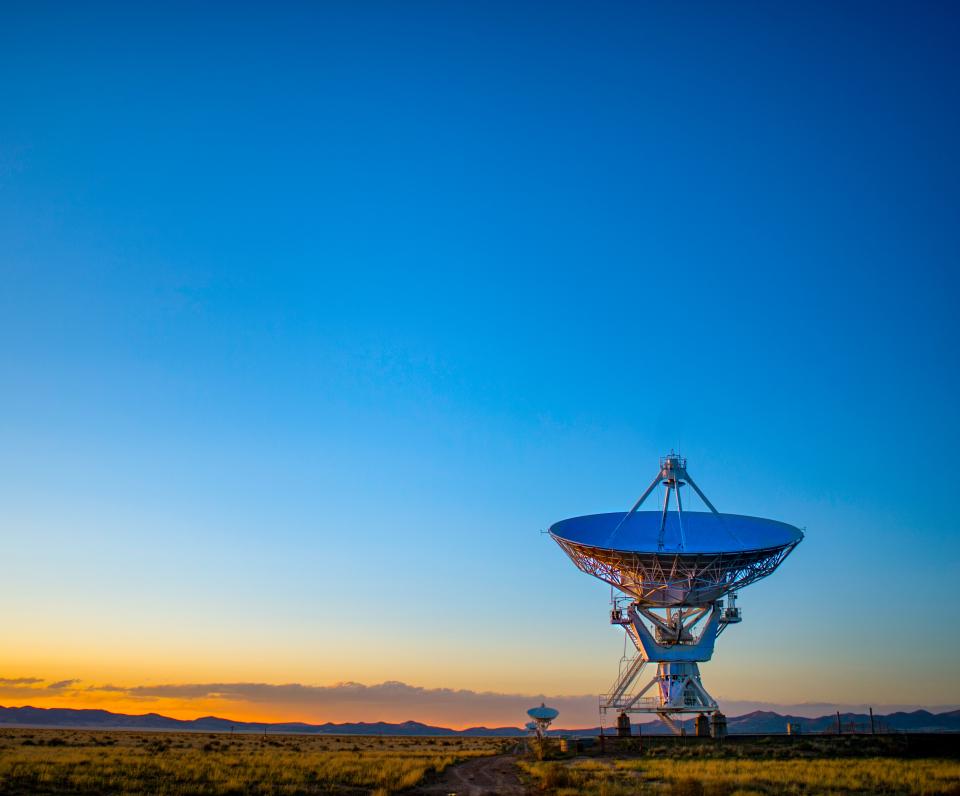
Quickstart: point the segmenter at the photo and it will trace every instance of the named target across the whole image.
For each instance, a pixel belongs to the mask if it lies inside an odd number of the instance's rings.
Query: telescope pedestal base
[[[718,704],[703,687],[697,662],[659,662],[657,666],[657,673],[636,695],[628,694],[630,683],[619,683],[624,686],[617,697],[616,691],[601,702],[601,711],[616,710],[620,715],[633,714],[648,714],[655,715],[676,734],[682,734],[682,714],[712,714],[718,711]],[[624,674],[632,674],[634,680],[642,667],[628,666]]]
[[[698,663],[694,662],[660,662],[658,666],[657,674],[646,688],[656,687],[657,713],[689,712],[706,713],[718,710],[718,705],[702,686]]]

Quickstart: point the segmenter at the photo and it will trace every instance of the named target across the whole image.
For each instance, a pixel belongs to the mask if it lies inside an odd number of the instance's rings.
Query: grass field
[[[0,729],[0,794],[165,794],[172,796],[219,794],[386,794],[400,792],[455,763],[512,749],[517,742],[499,739],[354,736],[233,735],[227,734],[17,729]],[[648,742],[642,755],[519,762],[531,792],[562,796],[625,796],[644,793],[665,796],[764,796],[775,794],[906,794],[960,794],[960,763],[957,759],[905,758],[891,754],[881,738],[839,741],[812,737],[793,743],[711,744]]]
[[[608,759],[540,762],[524,761],[520,764],[536,788],[562,796],[626,796],[634,794],[661,794],[675,796],[753,796],[780,794],[960,794],[960,763],[954,760],[877,758],[841,759],[661,759],[644,757],[627,760]]]
[[[500,751],[504,743],[495,739],[469,738],[418,738],[363,736],[273,736],[187,733],[2,729],[0,733],[0,794],[112,794],[143,793],[176,795],[209,794],[307,794],[324,793],[389,794],[414,785],[429,775],[459,761]]]

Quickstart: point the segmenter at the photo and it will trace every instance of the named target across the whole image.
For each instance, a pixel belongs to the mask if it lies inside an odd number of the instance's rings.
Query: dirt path
[[[499,755],[488,757],[482,757],[449,767],[435,780],[414,788],[410,793],[415,794],[428,794],[450,796],[484,796],[506,794],[510,796],[523,796],[526,792],[519,780],[514,755]]]

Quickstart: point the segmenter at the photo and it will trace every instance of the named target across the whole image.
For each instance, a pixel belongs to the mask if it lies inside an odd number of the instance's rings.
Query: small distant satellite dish
[[[535,734],[538,741],[543,742],[547,734],[550,723],[560,714],[558,710],[548,707],[541,703],[540,707],[535,707],[528,710],[527,714],[534,720],[526,725],[527,729],[531,730]]]
[[[549,723],[559,715],[559,711],[555,709],[547,707],[542,703],[540,707],[535,707],[527,711],[528,715],[537,722],[545,721],[545,722]]]

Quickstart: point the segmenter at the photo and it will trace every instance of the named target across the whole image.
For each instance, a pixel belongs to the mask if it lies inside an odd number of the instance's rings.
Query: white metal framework
[[[604,549],[573,542],[554,536],[555,540],[579,569],[604,581],[637,599],[642,604],[669,607],[704,604],[720,598],[728,592],[742,588],[772,573],[797,544],[767,549],[710,553],[652,553]]]
[[[623,657],[618,676],[610,691],[600,697],[600,712],[657,714],[664,723],[679,733],[676,714],[715,713],[719,706],[702,685],[698,664],[711,659],[717,637],[727,625],[741,621],[734,591],[771,574],[804,537],[798,529],[771,521],[719,514],[686,471],[686,459],[673,453],[660,459],[660,472],[630,510],[622,515],[596,515],[564,521],[550,528],[551,535],[579,569],[606,582],[626,595],[613,598],[610,622],[622,626],[637,653]],[[692,545],[686,531],[680,488],[689,484],[713,515],[687,516],[687,527],[698,534]],[[639,518],[649,529],[650,549],[623,549],[616,541],[617,533],[636,525]],[[654,543],[650,512],[636,512],[660,483],[666,488]],[[738,523],[763,527],[764,533],[753,535],[751,543],[742,542],[732,528]],[[721,527],[733,537],[729,542],[712,538],[703,530]],[[656,664],[656,674],[641,687],[637,685],[647,664]],[[667,550],[665,535],[668,528],[674,529],[678,538],[675,548]],[[667,522],[672,493],[676,507],[676,521]],[[598,531],[613,526],[608,535]]]

